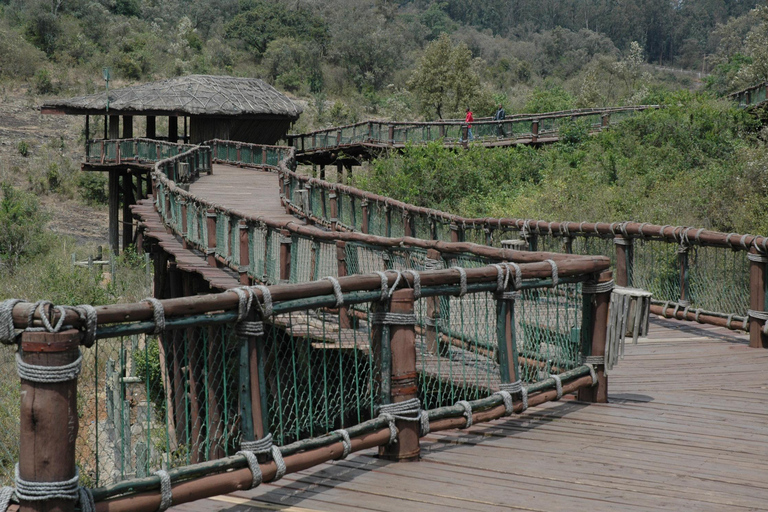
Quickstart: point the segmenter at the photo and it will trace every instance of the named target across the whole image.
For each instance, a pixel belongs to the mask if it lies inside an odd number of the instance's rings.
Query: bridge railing
[[[173,505],[252,486],[255,479],[241,450],[254,450],[253,441],[272,437],[277,447],[258,459],[262,481],[275,481],[279,457],[288,473],[345,456],[348,452],[379,446],[383,456],[397,460],[418,456],[419,438],[431,432],[494,419],[578,391],[589,401],[605,390],[602,363],[610,288],[594,288],[585,296],[582,283],[594,283],[609,264],[605,258],[566,257],[553,261],[490,266],[475,256],[457,255],[461,269],[440,267],[448,263],[400,248],[388,257],[392,266],[414,270],[364,274],[366,267],[386,269],[385,255],[370,245],[334,246],[350,260],[335,279],[239,289],[211,295],[194,295],[201,283],[167,269],[161,259],[156,259],[155,290],[179,288],[188,296],[152,302],[103,306],[92,310],[25,303],[3,303],[3,340],[21,355],[21,403],[20,478],[27,481],[65,481],[79,474],[71,486],[89,487],[99,510],[157,510],[161,503],[161,478],[154,471],[168,470]],[[82,345],[83,356],[74,373],[56,366],[76,360]],[[20,493],[22,504],[36,510],[45,506]],[[406,402],[412,409],[387,412],[387,404]],[[601,358],[596,371],[583,363],[590,356]],[[63,510],[74,509],[74,498],[63,505]],[[34,471],[47,460],[47,473]]]
[[[733,93],[729,94],[728,98],[737,102],[740,108],[744,108],[765,102],[767,98],[768,82],[763,82]]]
[[[454,141],[467,140],[466,123],[460,120],[432,122],[392,122],[372,120],[303,134],[288,135],[288,141],[298,152],[307,152],[332,148],[364,144],[377,145],[403,145],[409,143],[421,143],[439,140]],[[561,125],[572,120],[581,120],[589,124],[591,130],[599,130],[639,111],[659,107],[655,106],[635,106],[631,107],[596,109],[584,109],[532,115],[512,115],[501,121],[497,121],[487,118],[478,119],[472,124],[473,136],[480,140],[513,139],[536,141],[557,136]]]
[[[184,144],[141,138],[133,138],[129,139],[109,139],[89,140],[86,144],[86,163],[97,164],[124,164],[128,163],[149,164],[187,152],[199,146],[196,145]]]
[[[763,332],[765,304],[765,278],[758,274],[765,265],[768,237],[727,233],[688,227],[665,226],[634,222],[593,223],[581,222],[552,222],[527,219],[497,218],[466,218],[412,205],[343,185],[300,175],[284,164],[281,168],[284,201],[291,211],[329,228],[388,236],[413,236],[417,238],[502,246],[506,243],[533,251],[539,250],[586,255],[605,255],[610,257],[617,270],[617,282],[621,285],[642,288],[654,293],[653,311],[658,314],[750,331],[753,346],[768,344],[768,338]]]

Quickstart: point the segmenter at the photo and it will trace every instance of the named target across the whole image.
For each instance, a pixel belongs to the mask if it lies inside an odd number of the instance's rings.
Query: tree
[[[428,117],[436,116],[442,120],[444,113],[460,114],[462,107],[470,103],[480,84],[479,75],[473,70],[471,52],[464,43],[454,46],[447,34],[442,34],[439,38],[428,45],[411,78],[408,82],[408,88],[419,100],[422,113]]]

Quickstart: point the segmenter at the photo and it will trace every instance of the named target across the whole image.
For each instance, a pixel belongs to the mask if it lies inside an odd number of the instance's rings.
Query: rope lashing
[[[441,269],[442,267],[442,262],[439,260],[434,259],[426,257],[424,261],[424,269],[428,271],[429,270],[434,270]]]
[[[17,499],[27,501],[43,501],[57,499],[76,501],[80,498],[79,488],[79,471],[76,470],[75,476],[69,480],[54,482],[44,482],[23,480],[19,474],[19,466],[17,462],[15,466],[15,491]]]
[[[83,304],[73,307],[72,309],[77,312],[80,318],[85,324],[85,334],[82,340],[82,344],[89,348],[95,343],[98,318],[96,310],[92,305],[87,304]]]
[[[513,406],[514,408],[513,400],[511,395],[508,391],[502,390],[497,391],[493,395],[498,395],[502,397],[503,402],[505,409],[505,415],[507,416],[511,415],[514,411]]]
[[[22,299],[10,299],[0,302],[0,343],[8,345],[15,343],[16,336],[12,313],[14,307],[19,303],[24,302]]]
[[[262,293],[263,302],[259,303],[257,299],[257,304],[261,311],[263,318],[267,318],[271,316],[273,312],[273,305],[272,300],[271,293],[268,287],[263,285],[255,285],[251,287],[252,291],[257,290]]]
[[[726,237],[725,241],[729,248],[733,249],[733,245],[730,239],[732,237],[730,236],[739,235],[736,233],[729,233]]]
[[[590,355],[582,357],[582,364],[597,365],[605,364],[604,363],[604,356]]]
[[[260,321],[239,321],[235,326],[235,330],[236,334],[240,337],[259,337],[264,335],[264,323]]]
[[[158,508],[158,512],[162,512],[168,509],[172,504],[173,499],[170,475],[164,470],[159,470],[154,472],[154,475],[160,478],[161,502]]]
[[[748,312],[748,317],[754,318],[760,320],[764,322],[762,329],[762,333],[765,335],[768,335],[768,312],[764,311],[758,311],[749,309]]]
[[[332,284],[333,290],[336,300],[336,307],[341,307],[344,303],[344,299],[340,284],[336,278],[331,276],[327,276],[321,279],[326,280]]]
[[[640,236],[644,241],[646,238],[646,236],[643,230],[644,226],[648,225],[650,223],[644,222],[639,225],[638,230]]]
[[[459,266],[451,267],[459,272],[460,280],[460,291],[458,296],[460,297],[464,296],[467,292],[467,278],[465,269]]]
[[[245,450],[241,450],[235,454],[245,457],[249,468],[252,474],[252,478],[251,489],[256,487],[260,485],[263,480],[263,476],[258,460],[256,456],[253,452]]]
[[[747,237],[754,236],[750,234],[744,234],[740,239],[740,240],[739,244],[745,249],[747,249],[748,245],[745,242]]]
[[[54,306],[50,301],[42,300],[34,303],[30,309],[27,321],[28,324],[27,331],[44,331],[52,333],[59,332],[63,326],[65,319],[66,311],[64,307],[60,306]],[[55,326],[51,324],[45,312],[45,306],[50,306],[59,312],[59,318]],[[43,324],[43,328],[32,328],[35,313],[39,309],[40,311],[40,318]]]
[[[15,491],[13,487],[7,486],[0,488],[0,512],[4,512],[7,510],[14,495]]]
[[[554,400],[560,400],[563,394],[562,383],[561,377],[557,375],[550,375],[551,378],[555,381],[556,391],[556,399]]]
[[[546,259],[545,262],[550,264],[552,271],[552,283],[551,287],[556,287],[558,283],[559,278],[558,275],[558,267],[555,261],[551,259]]]
[[[527,387],[522,387],[521,396],[522,404],[522,408],[521,412],[527,410],[528,406],[528,391]]]
[[[633,244],[633,240],[631,238],[615,237],[614,239],[613,237],[613,242],[615,245],[619,245],[628,246]]]
[[[374,324],[399,325],[413,325],[417,323],[417,319],[415,314],[411,313],[374,312],[370,312],[369,315],[370,322]]]
[[[230,288],[226,291],[238,294],[238,313],[236,321],[240,322],[248,316],[252,305],[253,293],[251,289],[243,286],[243,287]]]
[[[421,290],[420,275],[418,271],[412,270],[404,270],[401,274],[409,274],[413,276],[413,281],[414,299],[417,300],[421,297]]]
[[[159,300],[155,298],[150,297],[142,300],[141,302],[145,302],[150,304],[153,310],[153,316],[155,327],[153,333],[158,334],[162,332],[165,328],[165,318],[164,309],[162,304]]]
[[[273,444],[273,438],[271,433],[259,440],[249,441],[241,441],[241,451],[248,451],[257,454],[271,454],[272,458],[276,465],[277,469],[275,477],[272,481],[276,481],[282,478],[285,474],[287,470],[282,454],[279,448]]]
[[[749,261],[755,262],[758,263],[768,263],[768,255],[760,253],[747,253],[747,257]]]
[[[588,363],[586,365],[589,370],[590,375],[592,380],[592,386],[596,385],[598,381],[596,373],[593,365]]]
[[[388,285],[388,279],[385,272],[379,271],[374,272],[379,275],[381,280],[381,296],[380,300],[383,301],[390,299],[402,278],[402,273],[399,271],[395,271],[397,275],[396,279],[391,288]]]
[[[732,320],[734,316],[734,314],[729,314],[727,318],[726,325],[727,328],[730,329],[732,328],[731,325]]]
[[[348,431],[344,429],[333,430],[333,433],[340,434],[342,438],[343,451],[342,454],[341,459],[346,459],[346,458],[352,450],[351,441]]]
[[[80,351],[78,357],[74,362],[59,366],[42,366],[30,364],[23,361],[20,353],[16,352],[17,373],[20,378],[32,382],[43,383],[47,384],[71,381],[77,378],[81,371],[82,367],[83,357]]]
[[[427,436],[430,432],[430,425],[428,412],[425,410],[420,410],[420,436]]]
[[[468,428],[472,426],[473,421],[472,412],[472,406],[468,401],[464,400],[460,400],[455,403],[455,405],[460,406],[464,409],[463,415],[466,419],[466,424],[464,428]]]

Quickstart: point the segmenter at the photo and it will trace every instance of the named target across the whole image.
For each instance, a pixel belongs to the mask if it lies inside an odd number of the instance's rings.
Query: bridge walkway
[[[768,351],[749,349],[747,337],[721,328],[655,318],[648,338],[628,347],[626,357],[609,376],[610,404],[586,404],[565,397],[559,402],[549,403],[527,413],[464,430],[430,435],[422,439],[422,460],[417,463],[387,463],[369,451],[285,477],[281,482],[172,508],[184,512],[283,510],[296,512],[364,510],[368,511],[517,510],[555,511],[738,510],[768,510],[768,411]]]

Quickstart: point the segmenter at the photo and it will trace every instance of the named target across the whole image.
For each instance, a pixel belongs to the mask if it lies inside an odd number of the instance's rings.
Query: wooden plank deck
[[[172,508],[177,511],[348,511],[352,510],[409,511],[477,510],[596,511],[684,510],[689,511],[768,510],[768,351],[748,348],[746,336],[714,327],[655,318],[649,338],[627,348],[627,356],[610,375],[610,404],[588,404],[566,399],[531,410],[525,414],[459,431],[434,434],[422,439],[422,460],[417,463],[394,463],[378,460],[372,450],[351,455],[347,460],[321,465],[252,490],[220,496]]]
[[[305,224],[302,220],[287,213],[280,202],[279,183],[277,173],[250,168],[240,168],[236,166],[221,164],[214,164],[212,175],[203,174],[194,182],[190,186],[190,192],[201,198],[245,214],[267,217],[275,221],[292,221],[298,224]]]

